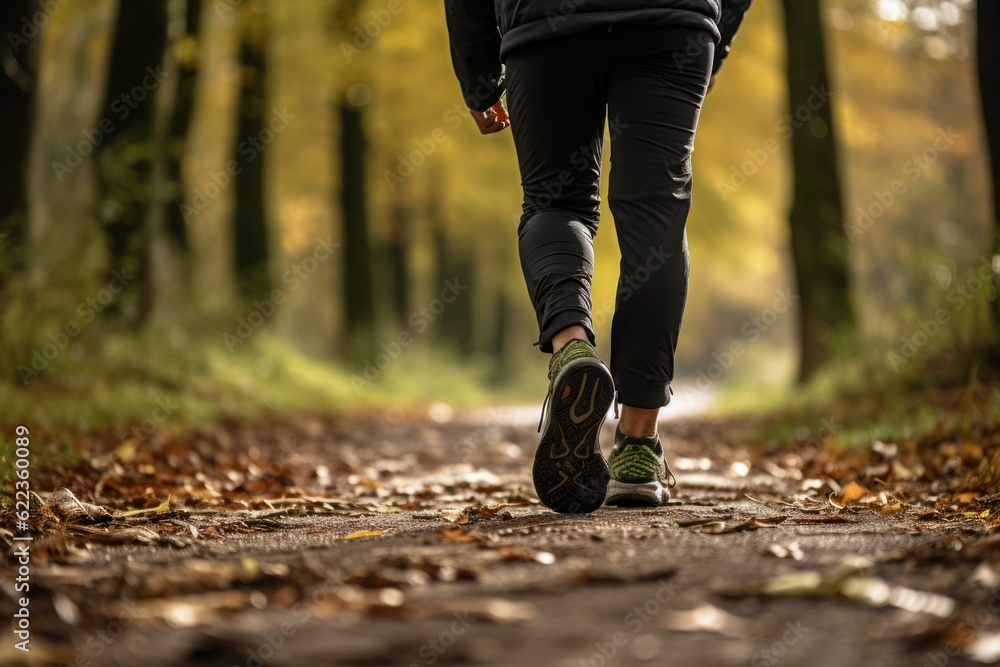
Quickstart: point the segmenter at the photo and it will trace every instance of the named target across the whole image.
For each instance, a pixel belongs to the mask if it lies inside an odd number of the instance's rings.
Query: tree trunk
[[[186,252],[189,248],[186,225],[181,207],[184,201],[182,163],[195,106],[198,72],[196,51],[185,48],[182,53],[178,69],[178,77],[174,110],[169,131],[168,175],[172,188],[167,208],[166,233],[176,246]],[[185,0],[184,5],[183,26],[179,26],[181,33],[180,38],[196,49],[201,49],[201,39],[199,35],[202,0]]]
[[[409,248],[412,238],[412,231],[414,211],[409,204],[402,202],[397,202],[392,205],[390,217],[390,238],[388,246],[388,256],[391,268],[392,278],[392,291],[394,315],[398,326],[407,326],[409,314],[410,302]]]
[[[787,46],[787,75],[790,125],[794,130],[791,140],[794,185],[792,206],[789,216],[792,253],[799,299],[800,381],[807,381],[832,358],[838,346],[851,344],[857,331],[850,291],[848,242],[843,224],[843,207],[837,155],[836,136],[829,99],[829,81],[819,0],[783,0]]]
[[[492,361],[491,381],[495,384],[501,385],[513,376],[513,361],[511,357],[512,346],[509,344],[510,332],[511,303],[506,291],[503,286],[499,286],[496,292],[494,308],[494,318],[490,346],[490,354]]]
[[[237,290],[233,212],[235,207],[235,186],[220,188],[216,183],[219,174],[226,173],[236,143],[241,96],[240,55],[242,10],[219,11],[219,4],[203,0],[199,17],[198,68],[188,136],[182,159],[182,192],[183,208],[179,210],[184,224],[189,260],[190,297],[193,307],[200,312],[217,315],[229,311],[236,302]]]
[[[0,9],[0,57],[5,65],[0,71],[0,143],[4,148],[4,159],[0,167],[0,247],[2,254],[0,265],[0,296],[3,294],[11,276],[23,271],[25,264],[24,253],[27,200],[28,195],[26,181],[35,73],[34,61],[38,46],[37,34],[32,40],[25,36],[24,19],[32,15],[37,6],[36,0],[9,0]]]
[[[236,178],[236,208],[234,218],[234,257],[236,273],[242,295],[248,299],[257,298],[269,291],[268,260],[268,232],[265,208],[262,134],[265,127],[266,90],[265,14],[259,4],[243,6],[241,55],[242,77],[239,124],[233,158],[241,168]]]
[[[174,244],[167,232],[168,207],[174,198],[174,187],[170,177],[175,161],[172,155],[171,129],[177,109],[177,99],[179,90],[180,66],[177,56],[177,47],[186,32],[187,0],[167,0],[166,38],[161,62],[164,81],[157,90],[152,121],[152,152],[149,182],[149,204],[146,218],[147,260],[149,271],[147,286],[148,309],[155,319],[169,310],[177,299],[173,292],[176,288],[179,260]]]
[[[977,13],[978,23],[977,45],[978,59],[978,74],[989,160],[991,164],[993,239],[991,250],[991,262],[994,268],[994,285],[1000,291],[1000,282],[997,278],[997,258],[1000,254],[1000,44],[995,37],[1000,28],[1000,4],[994,0],[979,0]],[[995,326],[1000,329],[1000,292],[992,296],[992,312]]]
[[[104,230],[109,256],[107,281],[113,281],[118,274],[134,276],[128,287],[106,308],[107,312],[119,314],[132,327],[140,326],[149,316],[152,301],[149,259],[151,247],[147,224],[151,208],[151,195],[153,124],[159,90],[166,80],[159,72],[166,43],[167,16],[166,9],[167,0],[148,2],[137,0],[122,0],[118,9],[106,94],[98,130],[103,136],[94,152],[96,165],[97,214]]]
[[[340,115],[341,143],[340,147],[342,180],[340,196],[341,216],[343,223],[343,235],[345,326],[346,339],[354,351],[362,351],[366,345],[370,346],[374,328],[374,292],[370,250],[366,168],[367,141],[364,133],[362,107],[354,107],[345,98],[339,103]]]
[[[436,340],[443,343],[461,358],[469,358],[475,350],[475,312],[473,296],[476,290],[474,254],[472,248],[457,247],[441,223],[436,223],[434,234],[437,281],[431,294],[433,299],[438,299],[439,294],[446,290],[451,301],[440,300],[444,309],[436,315],[434,335]],[[439,203],[434,202],[431,207],[432,221],[437,220]]]

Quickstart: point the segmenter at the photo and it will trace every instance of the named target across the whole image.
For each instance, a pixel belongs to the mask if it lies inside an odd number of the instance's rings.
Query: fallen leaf
[[[167,500],[152,508],[146,508],[127,511],[120,514],[119,516],[128,518],[142,516],[161,514],[171,511],[171,498],[168,496]]]
[[[451,526],[441,531],[440,536],[441,540],[445,542],[457,542],[462,543],[479,541],[477,537],[473,535],[468,531],[458,526]]]
[[[764,581],[760,588],[760,592],[766,595],[781,596],[806,596],[820,594],[824,583],[823,574],[813,571],[808,571],[776,576]]]
[[[154,531],[143,528],[125,528],[114,530],[102,531],[94,529],[88,529],[84,531],[84,527],[80,526],[75,528],[76,532],[83,533],[86,542],[110,545],[121,545],[136,542],[147,544],[155,543],[160,541],[160,535]]]
[[[879,578],[860,576],[852,576],[843,580],[839,588],[839,592],[850,599],[858,600],[875,607],[892,606],[907,611],[927,614],[941,618],[948,618],[956,609],[955,599],[942,595],[893,585]]]
[[[703,518],[688,520],[680,520],[676,522],[679,528],[702,526],[709,524],[724,524],[724,521],[717,517],[710,518]],[[731,515],[730,516],[722,517],[722,519],[727,520],[732,519]]]
[[[773,527],[782,522],[787,518],[783,516],[768,517],[760,518],[755,517],[744,521],[730,524],[721,521],[705,524],[695,528],[699,532],[717,535],[728,534],[745,531],[752,531],[764,528]]]
[[[547,565],[554,563],[556,559],[555,555],[549,552],[543,551],[508,549],[503,549],[500,553],[502,561],[510,562],[523,561],[536,562]]]
[[[685,611],[667,610],[661,614],[659,623],[663,628],[680,632],[710,632],[737,639],[747,639],[769,635],[773,629],[773,621],[769,619],[754,619],[737,616],[711,604],[706,603]]]
[[[980,584],[986,588],[991,589],[1000,586],[1000,569],[988,563],[983,562],[978,565],[970,577],[970,582]]]
[[[826,516],[812,517],[792,517],[787,520],[787,524],[796,525],[825,524],[840,523],[848,523],[852,520],[840,515],[824,515]]]
[[[131,439],[122,443],[115,449],[115,453],[121,462],[128,463],[134,459],[137,449],[137,445],[136,441]]]
[[[876,440],[872,445],[872,450],[881,456],[886,459],[892,459],[896,457],[898,453],[898,446],[893,443],[885,443],[880,440]]]
[[[892,500],[883,505],[877,507],[876,511],[880,514],[901,514],[905,512],[904,507],[898,500]]]
[[[803,571],[779,575],[760,581],[747,583],[743,582],[734,582],[717,586],[718,591],[723,594],[739,596],[759,594],[777,596],[824,596],[838,593],[843,582],[850,577],[867,575],[873,565],[871,561],[860,556],[850,555],[823,571]]]
[[[787,545],[773,544],[765,550],[765,554],[774,556],[778,558],[791,558],[794,560],[802,560],[804,555],[800,548],[798,542],[793,542]]]
[[[840,492],[831,494],[829,498],[832,505],[841,509],[850,505],[858,503],[862,499],[866,497],[869,493],[868,489],[856,482],[852,482]]]
[[[975,661],[987,664],[994,664],[1000,661],[1000,633],[990,633],[988,634],[981,634],[976,637],[967,648],[966,652],[969,657]]]
[[[618,568],[614,569],[606,568],[590,568],[580,573],[579,580],[590,583],[632,583],[644,581],[662,581],[673,577],[677,572],[675,568],[657,569],[637,572],[626,568]]]
[[[361,538],[366,537],[373,537],[382,535],[382,530],[360,530],[345,536],[343,539],[348,540]]]
[[[460,525],[475,523],[483,521],[511,520],[513,517],[510,512],[503,504],[494,506],[476,505],[464,508],[453,522]]]
[[[68,488],[62,488],[48,496],[43,508],[48,510],[55,516],[68,522],[97,523],[109,522],[113,517],[111,513],[105,507],[82,502]]]

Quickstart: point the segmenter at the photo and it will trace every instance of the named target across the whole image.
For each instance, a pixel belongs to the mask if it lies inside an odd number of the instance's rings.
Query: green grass
[[[16,382],[0,386],[4,434],[18,424],[65,435],[107,428],[126,436],[132,429],[145,427],[177,433],[225,417],[253,419],[268,414],[324,414],[367,409],[405,411],[441,401],[458,406],[538,401],[546,389],[543,356],[507,371],[499,383],[496,363],[489,358],[460,359],[439,350],[414,345],[375,376],[363,380],[363,369],[350,369],[326,359],[311,357],[264,330],[231,353],[215,338],[170,334],[107,333],[86,357],[72,361],[67,353],[26,387]],[[867,447],[874,439],[891,440],[917,438],[941,429],[958,437],[973,437],[985,427],[1000,425],[1000,355],[995,346],[929,352],[899,374],[888,372],[884,363],[875,357],[836,364],[805,386],[760,382],[761,377],[784,378],[793,370],[786,355],[771,349],[730,379],[712,413],[718,416],[755,415],[756,441],[776,444],[818,436],[843,448]]]
[[[76,364],[65,363],[31,380],[27,387],[20,383],[0,386],[0,403],[5,407],[2,420],[4,428],[22,424],[58,431],[80,432],[103,428],[130,430],[145,423],[159,430],[179,431],[224,417],[254,418],[267,413],[332,413],[349,409],[375,408],[401,411],[441,401],[459,405],[520,401],[544,393],[543,363],[538,374],[514,373],[502,383],[496,382],[494,365],[486,360],[457,360],[445,353],[413,347],[378,373],[365,379],[362,369],[348,369],[327,360],[310,357],[263,331],[231,354],[215,341],[171,341],[151,335],[108,336],[97,353]]]
[[[987,429],[1000,427],[1000,358],[996,345],[940,350],[926,355],[900,373],[892,373],[876,360],[840,361],[805,385],[786,387],[755,387],[744,384],[727,387],[714,409],[714,414],[726,417],[753,415],[758,425],[754,439],[774,445],[818,436],[839,448],[852,449],[869,446],[874,440],[897,441],[922,438],[936,433],[957,439],[978,437]]]

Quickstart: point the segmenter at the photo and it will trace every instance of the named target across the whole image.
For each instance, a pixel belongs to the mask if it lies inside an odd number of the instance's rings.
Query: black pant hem
[[[559,332],[566,328],[573,326],[581,326],[586,332],[590,343],[596,346],[596,339],[594,334],[590,315],[584,311],[576,310],[567,310],[555,316],[548,324],[540,334],[539,340],[536,344],[542,352],[549,353],[553,352],[552,338]]]

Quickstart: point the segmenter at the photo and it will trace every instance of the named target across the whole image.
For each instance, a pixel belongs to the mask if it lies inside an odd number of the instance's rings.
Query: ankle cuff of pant
[[[671,393],[669,383],[648,383],[615,379],[618,392],[618,402],[624,405],[644,409],[656,409],[669,405]]]
[[[581,326],[586,331],[590,344],[597,345],[589,314],[579,310],[570,310],[560,313],[552,319],[541,333],[537,344],[542,352],[549,353],[553,352],[552,339],[559,331],[572,326]]]

